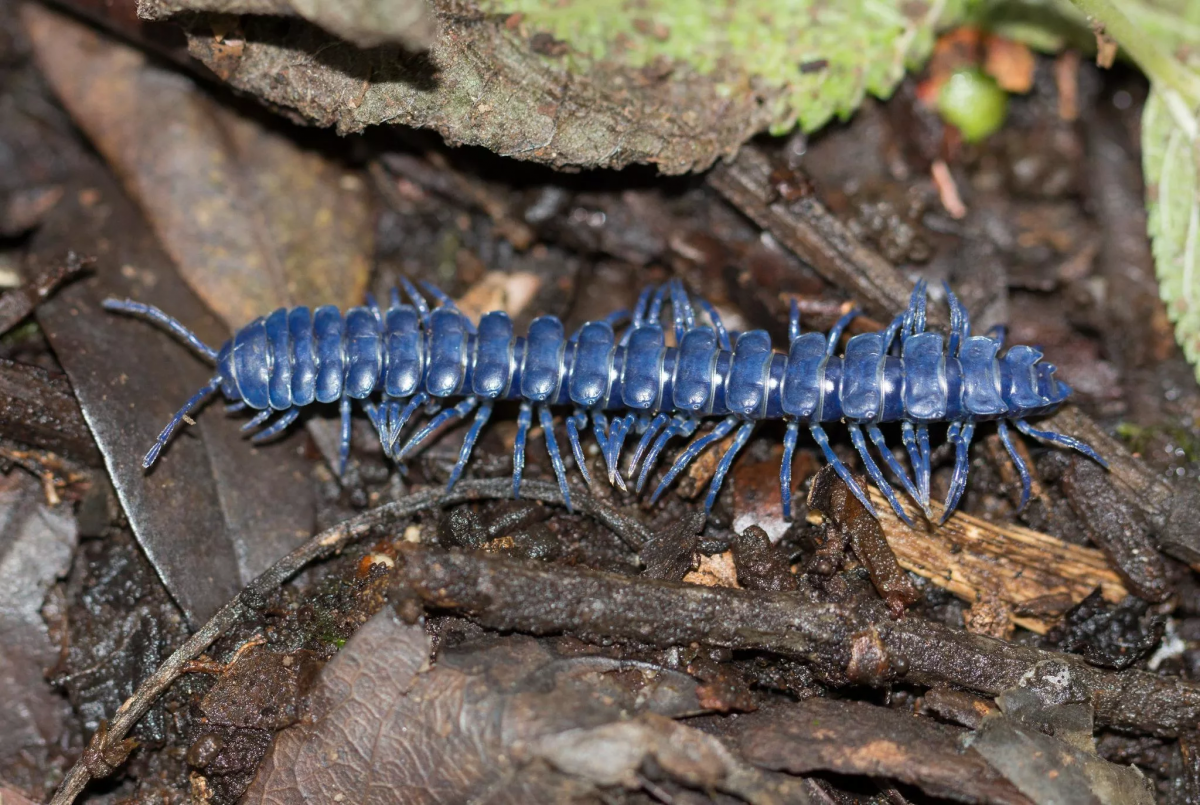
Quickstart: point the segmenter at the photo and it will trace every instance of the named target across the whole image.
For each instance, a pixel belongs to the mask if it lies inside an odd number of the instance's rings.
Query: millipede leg
[[[908,307],[903,315],[903,322],[901,330],[901,338],[902,342],[911,335],[923,332],[925,328],[925,312],[927,292],[927,285],[925,279],[919,279],[915,285]]]
[[[893,319],[884,333],[883,344],[884,355],[888,353],[901,330],[905,318],[905,314],[900,314]]]
[[[351,397],[343,396],[339,403],[340,425],[340,438],[339,455],[338,476],[343,478],[348,460],[351,444]]]
[[[732,344],[728,333],[719,314],[711,302],[704,298],[698,296],[696,299],[698,305],[704,310],[710,321],[717,336],[719,345],[722,350],[728,351],[732,351]]]
[[[871,515],[878,518],[878,514],[873,507],[867,494],[853,477],[847,468],[831,449],[827,435],[819,424],[813,424],[809,426],[810,432],[825,456],[827,463],[831,465],[839,476],[847,485],[850,490]]]
[[[385,451],[394,461],[399,462],[399,458],[396,448],[400,434],[407,423],[416,410],[430,400],[426,393],[422,392],[412,396],[402,410],[398,402],[390,403],[388,410],[388,430],[387,441],[385,445]]]
[[[260,444],[270,440],[280,434],[292,423],[297,419],[300,413],[300,408],[293,407],[284,411],[281,417],[272,423],[265,429],[251,437],[251,443],[256,444]]]
[[[862,313],[860,308],[855,307],[839,318],[839,319],[830,330],[827,336],[826,356],[831,356],[835,353],[838,342],[843,332],[853,319]]]
[[[878,426],[869,426],[867,432],[879,452],[885,463],[894,475],[898,478],[906,493],[920,506],[921,502],[918,492],[913,481],[909,477],[886,444],[884,435]]]
[[[676,436],[690,437],[695,431],[699,424],[699,420],[688,418],[682,418],[676,417],[667,428],[658,438],[646,456],[637,480],[636,491],[640,494],[654,467],[660,454],[669,440]]]
[[[580,472],[587,484],[591,487],[592,481],[585,458],[579,434],[580,430],[586,428],[588,419],[586,411],[577,409],[571,416],[566,419],[566,428],[571,449]]]
[[[364,400],[363,405],[363,409],[366,413],[371,424],[375,428],[380,439],[381,445],[385,445],[386,433],[386,408],[388,404],[386,401],[381,404],[383,410],[374,403],[368,400]]]
[[[274,413],[273,409],[268,408],[258,412],[249,420],[242,425],[240,429],[243,432],[251,431],[261,426]]]
[[[513,498],[520,498],[520,484],[525,464],[525,451],[527,435],[532,423],[532,403],[525,401],[521,403],[517,421],[518,429],[514,442],[513,469]]]
[[[622,308],[612,312],[606,316],[601,321],[605,322],[615,329],[617,327],[626,320],[631,318],[631,312],[627,309]]]
[[[661,285],[656,289],[651,301],[649,308],[644,321],[645,324],[656,324],[660,323],[664,302],[670,287],[670,282]]]
[[[848,425],[853,445],[863,462],[864,467],[870,479],[884,495],[899,518],[911,528],[915,528],[915,524],[901,506],[894,490],[884,477],[880,469],[870,454],[860,426],[853,424]]]
[[[1035,429],[1024,420],[1012,420],[1019,431],[1033,438],[1049,442],[1073,449],[1094,460],[1104,468],[1108,469],[1108,463],[1089,445],[1072,437],[1054,432]]]
[[[789,343],[795,341],[801,334],[801,319],[799,306],[797,301],[794,297],[790,299],[789,310]]]
[[[743,448],[749,438],[757,423],[753,421],[746,421],[738,429],[730,446],[720,460],[710,486],[705,501],[705,510],[706,514],[710,513],[718,493],[737,453]]]
[[[102,307],[106,310],[128,314],[157,324],[183,341],[194,351],[211,362],[216,362],[217,351],[203,342],[200,338],[178,320],[154,306],[127,299],[122,301],[110,297],[102,302]]]
[[[553,426],[553,418],[548,405],[539,405],[538,410],[539,420],[542,427],[548,453],[568,512],[573,512],[564,462],[555,437]]]
[[[689,329],[696,327],[695,316],[695,311],[691,302],[690,297],[682,280],[677,278],[673,281],[679,297],[673,297],[672,302],[673,306],[677,306],[682,309],[686,328]]]
[[[800,422],[793,420],[788,423],[785,434],[783,445],[784,449],[780,472],[780,487],[783,516],[785,520],[791,519],[792,486],[792,467],[795,449],[797,445]]]
[[[654,286],[650,285],[643,289],[640,293],[633,312],[631,320],[631,328],[641,326],[644,322],[646,318],[647,307],[651,296],[654,292]],[[621,344],[624,345],[625,341],[628,337],[627,332]]]
[[[921,454],[917,443],[916,430],[915,426],[909,421],[903,421],[901,424],[902,442],[908,455],[913,474],[917,504],[928,512],[927,503],[921,496],[921,481],[922,467]]]
[[[607,417],[601,410],[597,409],[592,412],[593,432],[602,455],[604,456],[607,464],[607,436],[609,425]]]
[[[654,503],[674,480],[706,447],[728,435],[740,421],[734,417],[728,417],[717,424],[712,431],[692,442],[676,460],[651,497],[650,504]]]
[[[624,479],[619,471],[620,454],[627,435],[634,425],[637,416],[633,414],[627,414],[626,416],[614,419],[608,437],[606,461],[607,461],[610,484],[617,485],[623,492],[627,489]]]
[[[927,426],[921,425],[916,428],[917,441],[920,452],[920,466],[919,471],[915,471],[916,478],[921,497],[923,507],[928,508],[930,500],[931,464],[931,450]]]
[[[419,283],[439,304],[442,307],[461,313],[453,299],[434,284],[423,280]],[[463,319],[468,332],[473,335],[477,334],[477,330],[476,325],[464,314]]]
[[[969,467],[969,445],[973,435],[974,423],[951,423],[948,432],[948,439],[955,447],[955,465],[950,486],[942,516],[938,525],[945,523],[956,509],[965,489]]]
[[[479,399],[475,397],[468,397],[452,408],[441,410],[414,435],[398,453],[397,460],[403,460],[433,433],[447,422],[456,419],[463,418],[478,405]]]
[[[224,407],[224,413],[228,415],[229,414],[237,413],[244,410],[248,407],[246,402],[243,400],[238,400],[238,401],[226,403]]]
[[[1027,465],[1015,448],[1007,424],[1004,420],[999,420],[998,425],[998,434],[1020,476],[1022,484],[1022,494],[1017,512],[1023,511],[1028,503],[1031,495],[1032,481]]]
[[[695,326],[695,314],[682,281],[676,278],[670,282],[670,297],[676,345],[680,344],[687,330]]]
[[[626,473],[631,479],[637,471],[637,466],[647,448],[671,418],[665,413],[659,413],[648,423],[631,457]]]
[[[459,453],[459,457],[450,475],[447,485],[445,490],[450,491],[460,478],[470,457],[478,437],[484,425],[488,420],[492,412],[492,405],[491,401],[485,401],[479,408],[472,424],[465,437]]]
[[[395,310],[403,307],[398,288],[393,287],[389,289],[389,296],[390,310]]]
[[[144,458],[142,463],[143,469],[148,469],[156,461],[162,450],[171,438],[178,427],[191,412],[218,390],[220,381],[214,377],[204,386],[195,393],[172,418],[160,433],[155,442]]]
[[[430,318],[430,309],[426,300],[420,293],[416,287],[406,277],[401,277],[400,282],[406,293],[412,301],[420,316],[423,324],[427,326]]]
[[[958,356],[963,342],[970,336],[970,327],[969,316],[964,306],[952,291],[948,282],[943,281],[943,286],[950,307],[951,319],[951,331],[948,346],[948,354]]]
[[[438,302],[441,307],[457,310],[457,306],[451,297],[450,297],[437,286],[430,282],[422,280],[418,283],[424,290]]]
[[[371,310],[377,320],[382,321],[383,317],[382,311],[377,299],[372,292],[368,291],[365,295],[366,306]]]

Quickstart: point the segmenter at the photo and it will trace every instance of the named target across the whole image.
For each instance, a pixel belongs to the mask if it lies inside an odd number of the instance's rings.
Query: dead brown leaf
[[[363,805],[396,802],[461,802],[503,790],[502,801],[589,801],[595,785],[626,781],[647,757],[673,763],[670,719],[622,721],[632,713],[653,713],[671,717],[701,712],[694,680],[685,675],[641,663],[616,661],[594,656],[559,657],[546,643],[523,637],[497,639],[447,650],[430,666],[430,642],[422,627],[403,624],[386,609],[362,627],[324,670],[313,695],[311,719],[280,732],[243,802],[247,803],[354,802]],[[594,751],[612,729],[637,731],[641,741],[631,758],[629,747],[607,757]],[[678,757],[679,774],[687,779],[716,773]],[[546,761],[571,774],[565,775],[537,761]]]
[[[104,37],[89,28],[39,6],[26,5],[22,14],[40,66],[68,110],[123,180],[187,282],[232,329],[275,308],[297,303],[349,305],[361,303],[373,250],[373,224],[368,189],[360,178],[318,152],[299,148],[291,139],[212,101],[191,80],[149,62],[143,53]]]

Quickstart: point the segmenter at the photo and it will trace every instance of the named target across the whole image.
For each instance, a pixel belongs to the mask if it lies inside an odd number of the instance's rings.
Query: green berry
[[[966,142],[978,142],[998,130],[1005,120],[1008,102],[1008,94],[999,87],[993,78],[977,69],[964,69],[953,73],[943,85],[938,96],[938,108],[943,120],[959,129]]]

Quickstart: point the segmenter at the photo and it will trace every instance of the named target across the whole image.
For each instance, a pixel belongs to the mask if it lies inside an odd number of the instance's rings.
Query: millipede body
[[[801,332],[798,308],[792,303],[787,350],[776,351],[766,330],[753,330],[730,336],[711,303],[689,296],[680,280],[644,289],[633,312],[618,311],[568,336],[558,317],[539,317],[519,336],[506,312],[489,312],[473,323],[440,289],[423,284],[435,307],[409,282],[402,281],[409,303],[394,289],[386,310],[373,300],[343,313],[334,307],[280,309],[243,327],[217,351],[161,310],[132,300],[106,300],[105,308],[149,319],[171,332],[216,366],[216,373],[169,422],[143,460],[148,469],[188,415],[219,391],[233,406],[258,412],[244,427],[260,442],[278,435],[311,403],[339,403],[341,419],[341,470],[348,457],[352,401],[361,402],[388,456],[400,463],[444,423],[475,413],[448,484],[456,483],[497,400],[520,402],[514,455],[513,492],[519,496],[527,436],[536,411],[566,506],[571,507],[566,471],[553,426],[551,407],[568,407],[565,432],[579,471],[592,484],[580,439],[589,425],[602,451],[609,482],[642,491],[670,439],[693,436],[707,417],[719,420],[712,429],[694,439],[673,462],[651,496],[652,503],[705,448],[732,435],[711,482],[705,505],[710,510],[733,460],[760,420],[783,420],[786,424],[780,482],[785,517],[790,515],[791,464],[800,429],[804,427],[868,511],[875,513],[869,498],[831,448],[823,424],[844,421],[865,470],[903,520],[912,523],[868,447],[867,438],[906,493],[930,516],[930,424],[946,423],[956,462],[941,522],[954,511],[966,486],[968,447],[978,422],[993,420],[1023,482],[1022,507],[1032,487],[1028,468],[1014,448],[1009,423],[1027,435],[1077,450],[1104,464],[1090,447],[1068,436],[1034,428],[1025,420],[1055,411],[1072,393],[1035,348],[1018,344],[1003,351],[1002,337],[972,335],[966,311],[946,287],[951,314],[949,336],[926,330],[926,287],[919,281],[907,308],[884,331],[854,335],[838,354],[840,336],[858,311],[847,312],[828,333]],[[887,447],[879,425],[899,422],[913,477]],[[406,425],[421,410],[430,417],[401,444]],[[637,439],[623,471],[620,458],[630,435]]]

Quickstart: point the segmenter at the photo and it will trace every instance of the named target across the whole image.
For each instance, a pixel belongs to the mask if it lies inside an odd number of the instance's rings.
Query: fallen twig
[[[911,291],[893,266],[881,255],[859,242],[834,215],[810,192],[791,199],[782,197],[778,191],[780,170],[762,150],[752,145],[745,145],[732,162],[717,167],[709,175],[708,182],[732,204],[811,266],[829,282],[845,289],[867,307],[869,313],[885,321],[906,307]],[[939,308],[931,308],[928,315],[933,323],[943,323],[944,314]]]
[[[1022,646],[957,630],[910,615],[896,621],[879,599],[849,604],[827,604],[805,595],[690,585],[567,567],[508,561],[477,554],[458,554],[407,544],[401,546],[400,590],[407,589],[433,607],[465,613],[489,628],[545,634],[569,632],[579,635],[635,640],[662,647],[694,643],[770,652],[806,661],[830,683],[880,686],[899,680],[925,686],[952,685],[993,695],[1017,686],[1025,675],[1046,661],[1068,664],[1091,699],[1099,723],[1134,732],[1173,737],[1191,731],[1200,718],[1200,685],[1139,671],[1110,672],[1086,665],[1079,657]]]

